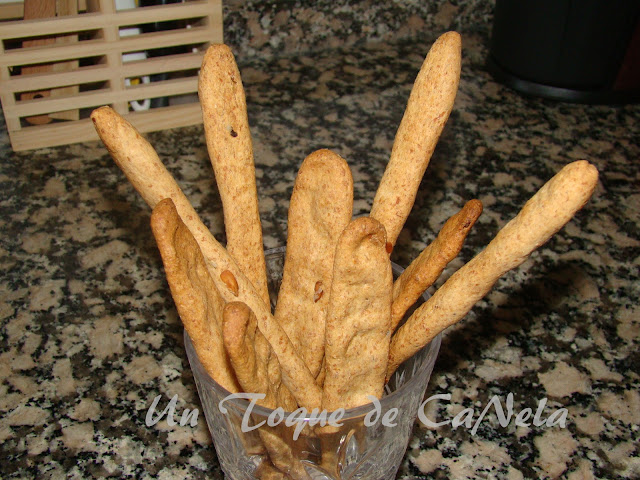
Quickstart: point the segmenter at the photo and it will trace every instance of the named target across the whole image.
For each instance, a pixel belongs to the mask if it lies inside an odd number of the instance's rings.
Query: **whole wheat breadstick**
[[[173,215],[168,201],[160,201],[154,209],[151,218],[151,227],[161,254],[170,290],[180,317],[192,341],[202,365],[212,378],[231,393],[240,392],[240,387],[224,348],[222,336],[222,317],[224,302],[210,275],[201,252],[195,240],[184,224]]]
[[[94,110],[91,114],[91,119],[100,138],[115,162],[152,210],[157,203],[166,198],[171,198],[182,212],[195,216],[195,212],[175,181],[167,171],[154,149],[144,137],[127,121],[110,107],[104,106]]]
[[[405,112],[397,132],[389,161],[375,196],[370,215],[384,225],[387,233],[387,241],[393,246],[411,210],[421,181],[441,133],[452,109],[458,87],[461,65],[461,44],[460,35],[455,32],[448,32],[439,37],[430,50],[417,76],[408,101]]]
[[[334,274],[328,306],[325,355],[326,376],[324,382],[322,408],[330,411],[340,408],[349,408],[369,403],[368,395],[380,397],[383,392],[389,345],[392,285],[393,280],[390,261],[386,248],[386,237],[383,226],[377,221],[368,217],[360,217],[347,225],[338,242],[334,264]]]
[[[274,350],[281,366],[283,382],[291,391],[299,405],[311,409],[320,406],[322,393],[320,388],[316,385],[313,377],[282,329],[272,316],[269,308],[228,253],[205,226],[175,181],[158,158],[157,154],[148,142],[123,118],[109,107],[101,107],[92,112],[91,117],[98,133],[116,163],[151,208],[164,198],[170,198],[180,218],[191,232],[199,245],[212,278],[226,303],[237,300],[246,303],[256,315],[259,328]]]
[[[276,305],[275,318],[282,326],[314,376],[320,372],[324,354],[326,310],[333,273],[333,263],[336,246],[339,236],[351,219],[353,202],[353,180],[347,162],[334,152],[323,149],[310,154],[303,162],[296,178],[289,208],[287,246],[282,281]]]
[[[292,428],[287,427],[281,423],[274,427],[263,426],[258,431],[260,437],[267,450],[271,464],[280,471],[287,475],[285,478],[291,478],[294,480],[309,480],[310,478],[303,464],[301,463],[294,450],[295,444],[289,437],[293,437]]]
[[[430,341],[441,331],[463,318],[476,302],[485,296],[497,280],[505,273],[523,263],[531,253],[567,223],[578,210],[583,207],[591,196],[597,184],[598,174],[596,168],[586,161],[577,161],[567,165],[541,188],[524,206],[517,216],[504,226],[484,250],[450,277],[427,302],[420,306],[392,338],[387,378],[393,373],[398,366]]]
[[[263,480],[286,480],[292,478],[287,475],[279,470],[275,468],[268,458],[263,458],[260,464],[255,470],[254,474],[258,479]]]
[[[257,320],[252,311],[244,304],[240,302],[232,302],[225,305],[223,315],[223,332],[224,344],[229,355],[233,369],[244,392],[264,394],[264,399],[256,401],[259,405],[272,409],[281,406],[287,413],[296,410],[297,405],[289,392],[280,388],[281,382],[279,377],[272,378],[273,373],[266,362],[262,361],[258,346],[264,339],[257,328]],[[305,480],[309,477],[301,463],[296,461],[290,446],[282,436],[287,434],[285,430],[279,435],[271,427],[263,426],[258,432],[273,465],[293,478]]]
[[[436,281],[448,263],[454,259],[460,251],[467,235],[482,211],[482,204],[478,199],[468,201],[460,211],[447,220],[435,240],[424,249],[421,253],[404,271],[396,280],[393,287],[393,297],[391,329],[393,332],[406,312],[424,292],[428,288]]]
[[[257,327],[257,321],[253,312],[243,302],[231,302],[224,305],[222,330],[225,348],[236,376],[243,392],[264,394],[265,398],[256,402],[260,405],[271,409],[281,407],[288,411],[293,411],[297,406],[290,395],[283,395],[280,389],[281,383],[279,378],[270,378],[268,363],[264,361],[265,357],[257,352],[256,342],[260,343],[260,332]]]
[[[215,175],[222,202],[227,243],[227,250],[268,305],[269,300],[261,225],[260,221],[252,144],[247,114],[246,101],[240,74],[232,52],[229,47],[223,44],[214,44],[209,47],[205,54],[199,76],[198,87],[199,97],[202,108],[205,136],[210,159]]]

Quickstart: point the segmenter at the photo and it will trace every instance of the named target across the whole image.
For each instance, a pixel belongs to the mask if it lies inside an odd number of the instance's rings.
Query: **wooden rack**
[[[186,2],[116,11],[114,0],[87,0],[85,12],[50,18],[0,22],[0,98],[12,147],[16,151],[61,145],[98,139],[88,114],[96,107],[109,104],[142,132],[153,131],[201,123],[203,119],[197,97],[197,77],[204,53],[209,44],[222,42],[222,0],[190,0]],[[135,112],[132,106],[151,99],[163,99],[168,105]],[[124,36],[124,29],[145,32],[144,26],[159,22],[171,29]],[[142,59],[123,62],[123,57],[142,53]]]

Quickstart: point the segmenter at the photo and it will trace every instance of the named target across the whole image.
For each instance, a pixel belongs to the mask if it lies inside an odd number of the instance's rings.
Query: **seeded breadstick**
[[[212,278],[225,302],[237,300],[247,304],[256,315],[258,322],[258,327],[271,345],[280,363],[283,381],[291,391],[299,405],[309,409],[320,407],[322,391],[316,385],[313,377],[282,329],[272,316],[269,308],[228,253],[205,226],[170,174],[162,164],[153,148],[128,122],[109,107],[102,107],[93,111],[91,116],[100,137],[115,161],[147,203],[152,209],[161,200],[168,197],[173,201],[176,213],[185,224],[196,240],[201,250]]]
[[[505,225],[485,249],[448,279],[431,298],[416,310],[403,326],[399,328],[392,339],[387,377],[388,379],[398,366],[430,341],[441,331],[463,318],[476,302],[485,296],[497,280],[505,273],[523,263],[534,250],[546,242],[550,237],[567,223],[577,211],[585,205],[597,185],[598,173],[594,166],[585,161],[577,161],[566,166],[540,189],[525,205],[517,216]]]
[[[351,222],[346,228],[338,241],[334,264],[334,275],[329,299],[326,330],[326,348],[325,352],[326,374],[321,408],[331,411],[340,408],[349,408],[369,403],[368,394],[379,398],[383,392],[390,336],[390,324],[392,285],[393,280],[389,256],[386,250],[386,237],[383,226],[377,221],[368,217],[361,217]]]
[[[467,235],[482,211],[482,203],[476,199],[468,201],[461,211],[451,217],[445,224],[434,241],[428,246],[423,251],[396,280],[393,287],[393,297],[391,331],[395,329],[406,312],[424,292],[428,288],[436,281],[448,263],[454,259],[460,251]]]
[[[194,238],[182,222],[177,221],[170,210],[170,200],[159,202],[151,215],[151,226],[162,257],[169,286],[180,317],[192,341],[201,363],[209,375],[222,386],[233,394],[241,390],[224,348],[222,337],[222,315],[224,303],[208,271],[202,254]]]
[[[324,354],[325,318],[331,283],[335,250],[339,236],[351,219],[353,202],[353,181],[350,170],[344,159],[329,150],[323,149],[310,154],[301,165],[295,183],[289,208],[287,246],[282,280],[275,311],[275,318],[282,326],[314,376],[320,372]]]
[[[418,74],[411,92],[403,118],[397,131],[389,161],[375,196],[370,216],[375,218],[385,226],[388,243],[394,245],[414,203],[418,188],[441,133],[452,109],[458,87],[461,65],[461,42],[459,34],[455,32],[448,32],[438,38],[431,48]]]
[[[229,47],[223,44],[214,44],[209,47],[205,54],[200,72],[198,85],[199,97],[203,112],[203,121],[207,146],[222,201],[227,242],[226,249],[268,305],[269,300],[261,225],[259,214],[252,143],[247,114],[246,101],[239,70]]]

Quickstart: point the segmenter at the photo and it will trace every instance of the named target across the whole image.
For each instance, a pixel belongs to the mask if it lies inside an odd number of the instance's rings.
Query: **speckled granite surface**
[[[437,3],[438,10],[424,16],[427,32],[422,40],[402,41],[390,34],[370,35],[377,43],[338,41],[312,55],[291,47],[284,56],[240,42],[233,47],[247,56],[240,58],[255,146],[261,210],[266,247],[283,244],[286,233],[286,212],[296,170],[305,155],[320,147],[332,148],[349,160],[355,179],[356,213],[368,212],[414,77],[433,39],[453,23],[463,35],[463,76],[455,108],[422,183],[415,207],[393,256],[405,266],[431,239],[445,220],[473,196],[486,206],[459,258],[445,271],[443,279],[473,256],[549,177],[571,160],[586,158],[597,166],[602,176],[594,198],[576,218],[518,270],[507,274],[461,323],[446,333],[428,392],[452,396],[427,412],[434,420],[449,420],[467,407],[479,414],[494,395],[504,403],[511,391],[516,413],[548,399],[543,419],[559,408],[568,409],[566,428],[500,426],[495,414],[490,412],[475,433],[448,425],[432,430],[417,424],[398,478],[508,478],[640,478],[639,308],[640,211],[640,108],[571,105],[524,98],[493,82],[484,69],[491,9],[473,15],[468,3]],[[169,294],[149,225],[149,211],[98,142],[12,154],[6,134],[0,132],[0,234],[0,478],[223,478],[202,416],[197,426],[145,425],[145,415],[155,396],[162,395],[162,406],[177,393],[179,411],[200,407],[181,341],[182,330]],[[217,238],[224,240],[219,199],[207,159],[201,126],[147,135]],[[254,21],[239,11],[229,38]],[[461,16],[439,23],[432,19],[448,8]]]
[[[473,0],[435,0],[427,2],[420,0],[404,0],[400,2],[380,2],[373,0],[339,1],[323,0],[312,2],[284,0],[265,2],[253,0],[231,0],[223,2],[225,41],[243,58],[273,58],[281,56],[362,44],[369,42],[394,42],[400,39],[425,39],[430,40],[447,29],[470,32],[485,31],[492,20],[493,1]]]

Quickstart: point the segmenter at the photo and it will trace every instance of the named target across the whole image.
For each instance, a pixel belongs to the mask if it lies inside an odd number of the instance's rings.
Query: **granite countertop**
[[[544,182],[568,162],[585,158],[596,165],[601,175],[594,197],[572,221],[518,269],[507,274],[464,320],[446,332],[427,395],[450,394],[452,398],[430,406],[430,418],[444,422],[469,407],[479,414],[494,396],[504,404],[512,392],[515,413],[548,399],[542,418],[562,408],[567,410],[566,427],[500,425],[493,409],[475,430],[447,425],[432,429],[417,423],[398,477],[403,480],[426,478],[581,478],[640,478],[639,314],[640,210],[639,168],[640,108],[636,106],[584,106],[524,97],[494,82],[484,69],[490,27],[485,23],[459,24],[463,37],[462,80],[454,109],[422,183],[415,206],[392,257],[404,266],[432,240],[444,221],[471,198],[481,199],[485,208],[458,258],[448,266],[437,286],[481,249]],[[0,134],[1,229],[0,250],[0,478],[223,478],[203,415],[195,427],[161,423],[147,428],[144,416],[158,394],[163,406],[177,394],[177,412],[201,407],[182,343],[182,328],[171,299],[149,225],[150,212],[98,141],[13,154],[3,127]],[[438,25],[422,39],[345,43],[313,52],[254,55],[248,46],[236,48],[246,90],[253,137],[265,247],[284,244],[287,208],[297,167],[316,148],[331,148],[348,160],[354,176],[355,214],[368,213],[414,78],[431,43],[445,27]],[[224,241],[221,205],[208,161],[202,126],[151,133],[148,138],[218,240]]]

